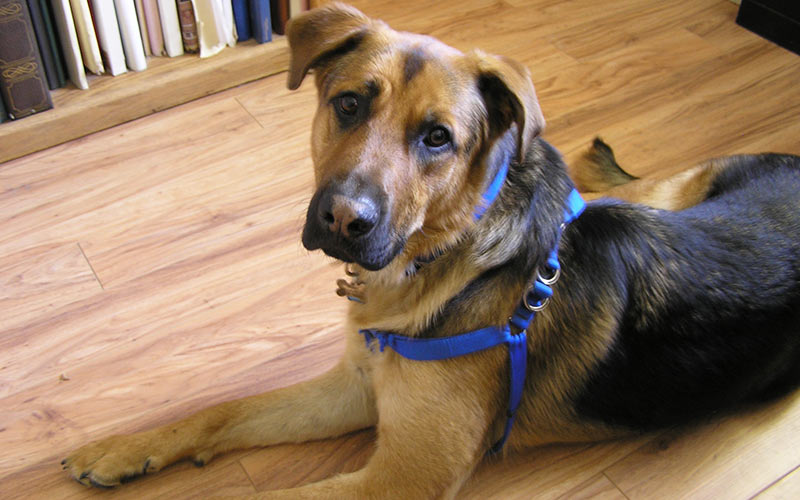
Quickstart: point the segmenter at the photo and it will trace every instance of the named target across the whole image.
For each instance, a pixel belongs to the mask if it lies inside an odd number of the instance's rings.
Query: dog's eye
[[[357,97],[351,94],[347,94],[341,96],[336,99],[336,106],[337,110],[341,115],[350,116],[354,116],[358,111],[359,103]]]
[[[424,143],[429,147],[434,148],[438,148],[444,146],[450,142],[450,134],[446,128],[442,127],[434,127],[428,134],[424,139]]]

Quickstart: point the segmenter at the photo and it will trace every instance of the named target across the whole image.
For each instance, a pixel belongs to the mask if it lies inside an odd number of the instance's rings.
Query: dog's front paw
[[[61,462],[63,468],[69,472],[75,480],[85,485],[101,488],[110,488],[142,475],[160,470],[164,465],[162,458],[155,453],[152,440],[148,435],[135,434],[114,436],[83,446]]]

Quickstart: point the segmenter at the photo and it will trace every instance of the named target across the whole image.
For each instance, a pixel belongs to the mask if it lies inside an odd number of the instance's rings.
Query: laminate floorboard
[[[374,431],[366,430],[331,440],[233,452],[216,458],[202,469],[183,462],[109,492],[84,488],[65,476],[58,462],[76,446],[113,433],[140,430],[175,419],[215,403],[284,386],[313,377],[331,367],[343,351],[341,331],[347,303],[333,293],[342,267],[303,249],[299,241],[313,178],[309,153],[310,127],[317,101],[311,80],[294,93],[285,89],[285,75],[272,76],[0,165],[0,484],[0,498],[202,498],[214,495],[237,495],[302,484],[362,467],[374,450]],[[620,163],[639,177],[667,176],[715,155],[769,151],[800,153],[800,58],[735,25],[736,6],[728,1],[586,0],[465,0],[456,7],[446,2],[355,0],[354,5],[398,29],[432,34],[464,51],[476,47],[515,58],[530,68],[548,124],[545,135],[572,162],[598,134],[614,147]],[[483,462],[458,497],[515,499],[796,498],[800,489],[800,397],[795,395],[774,403],[692,426],[626,440],[579,445],[551,445]]]

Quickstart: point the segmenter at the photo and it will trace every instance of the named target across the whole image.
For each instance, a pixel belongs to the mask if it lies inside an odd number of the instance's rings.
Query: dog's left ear
[[[312,10],[290,20],[287,29],[287,37],[290,49],[290,63],[287,86],[293,91],[299,87],[308,71],[328,59],[330,55],[343,53],[349,48],[354,48],[374,22],[358,10],[345,4],[333,3]]]
[[[517,160],[521,161],[530,144],[542,131],[546,124],[527,68],[511,59],[486,54],[476,50],[472,55],[476,60],[477,65],[478,87],[485,101],[489,117],[490,133],[493,137],[497,137],[506,131],[514,122],[517,126]]]

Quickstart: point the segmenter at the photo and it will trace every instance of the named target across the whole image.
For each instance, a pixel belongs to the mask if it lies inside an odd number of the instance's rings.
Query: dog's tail
[[[620,185],[625,184],[638,178],[624,171],[617,162],[612,149],[600,138],[596,136],[591,147],[570,168],[570,174],[580,192],[603,192]]]

